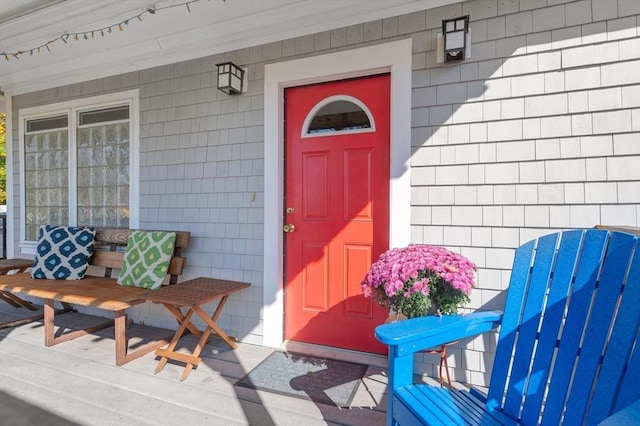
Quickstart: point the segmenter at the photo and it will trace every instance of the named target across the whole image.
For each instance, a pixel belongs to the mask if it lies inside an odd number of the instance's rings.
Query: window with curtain
[[[58,225],[86,225],[98,227],[115,227],[128,228],[130,224],[130,209],[132,117],[130,101],[104,107],[70,107],[65,111],[24,119],[23,169],[24,195],[24,242],[36,241],[39,226],[47,224]]]

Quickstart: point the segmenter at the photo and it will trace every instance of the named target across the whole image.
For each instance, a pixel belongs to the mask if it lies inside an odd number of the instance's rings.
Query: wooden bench
[[[119,270],[123,259],[128,237],[135,230],[123,229],[97,229],[95,240],[96,248],[91,258],[89,270],[83,279],[66,281],[56,280],[32,279],[29,272],[0,276],[0,292],[44,299],[44,323],[45,345],[49,347],[114,325],[116,353],[116,365],[121,365],[138,358],[168,343],[170,335],[167,339],[151,342],[133,351],[129,351],[126,334],[126,309],[145,302],[145,294],[153,290],[118,285],[115,270]],[[72,305],[91,307],[112,312],[115,319],[97,325],[56,335],[54,302],[60,302],[66,310]],[[190,232],[176,231],[175,247],[168,271],[168,285],[176,284],[186,265],[186,258],[182,256],[182,251],[189,244]]]
[[[24,272],[31,267],[33,263],[33,259],[16,258],[12,259],[4,259],[0,260],[0,276],[5,275],[9,275],[10,273],[17,274]],[[17,308],[24,307],[32,311],[38,311],[37,307],[33,305],[30,301],[24,300],[12,293],[0,290],[0,299]],[[43,319],[44,315],[41,312],[34,315],[11,320],[0,323],[0,330],[24,324]],[[55,310],[55,314],[64,313],[72,311],[71,305],[65,304],[62,309]],[[0,278],[0,282],[2,282],[3,278]]]
[[[0,259],[0,275],[7,275],[11,273],[20,273],[25,271],[31,267],[33,263],[33,259],[16,258],[11,259]],[[0,291],[0,300],[1,300],[17,308],[24,307],[33,311],[38,309],[30,302],[22,299],[9,292]]]

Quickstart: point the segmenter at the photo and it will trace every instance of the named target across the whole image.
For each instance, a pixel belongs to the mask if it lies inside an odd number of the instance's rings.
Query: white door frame
[[[284,342],[283,263],[283,251],[284,147],[284,89],[289,87],[389,72],[391,80],[390,155],[390,236],[389,247],[398,247],[408,244],[410,237],[410,166],[411,144],[411,83],[412,39],[408,38],[399,41],[266,65],[265,70],[264,103],[264,248],[262,333],[264,345],[276,347]]]

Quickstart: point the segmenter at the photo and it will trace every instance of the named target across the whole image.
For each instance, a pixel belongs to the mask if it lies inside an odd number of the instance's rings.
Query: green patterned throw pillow
[[[129,286],[140,287],[150,289],[155,289],[160,287],[168,271],[169,264],[174,248],[176,236],[176,232],[148,231],[134,231],[128,238],[127,247],[124,256],[117,283],[124,286]]]

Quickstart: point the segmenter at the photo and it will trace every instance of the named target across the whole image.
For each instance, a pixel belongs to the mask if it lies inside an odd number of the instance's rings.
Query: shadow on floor
[[[0,390],[0,415],[2,426],[29,426],[36,425],[45,426],[49,425],[62,426],[72,426],[78,424],[57,415],[25,401],[15,397],[8,393]]]

